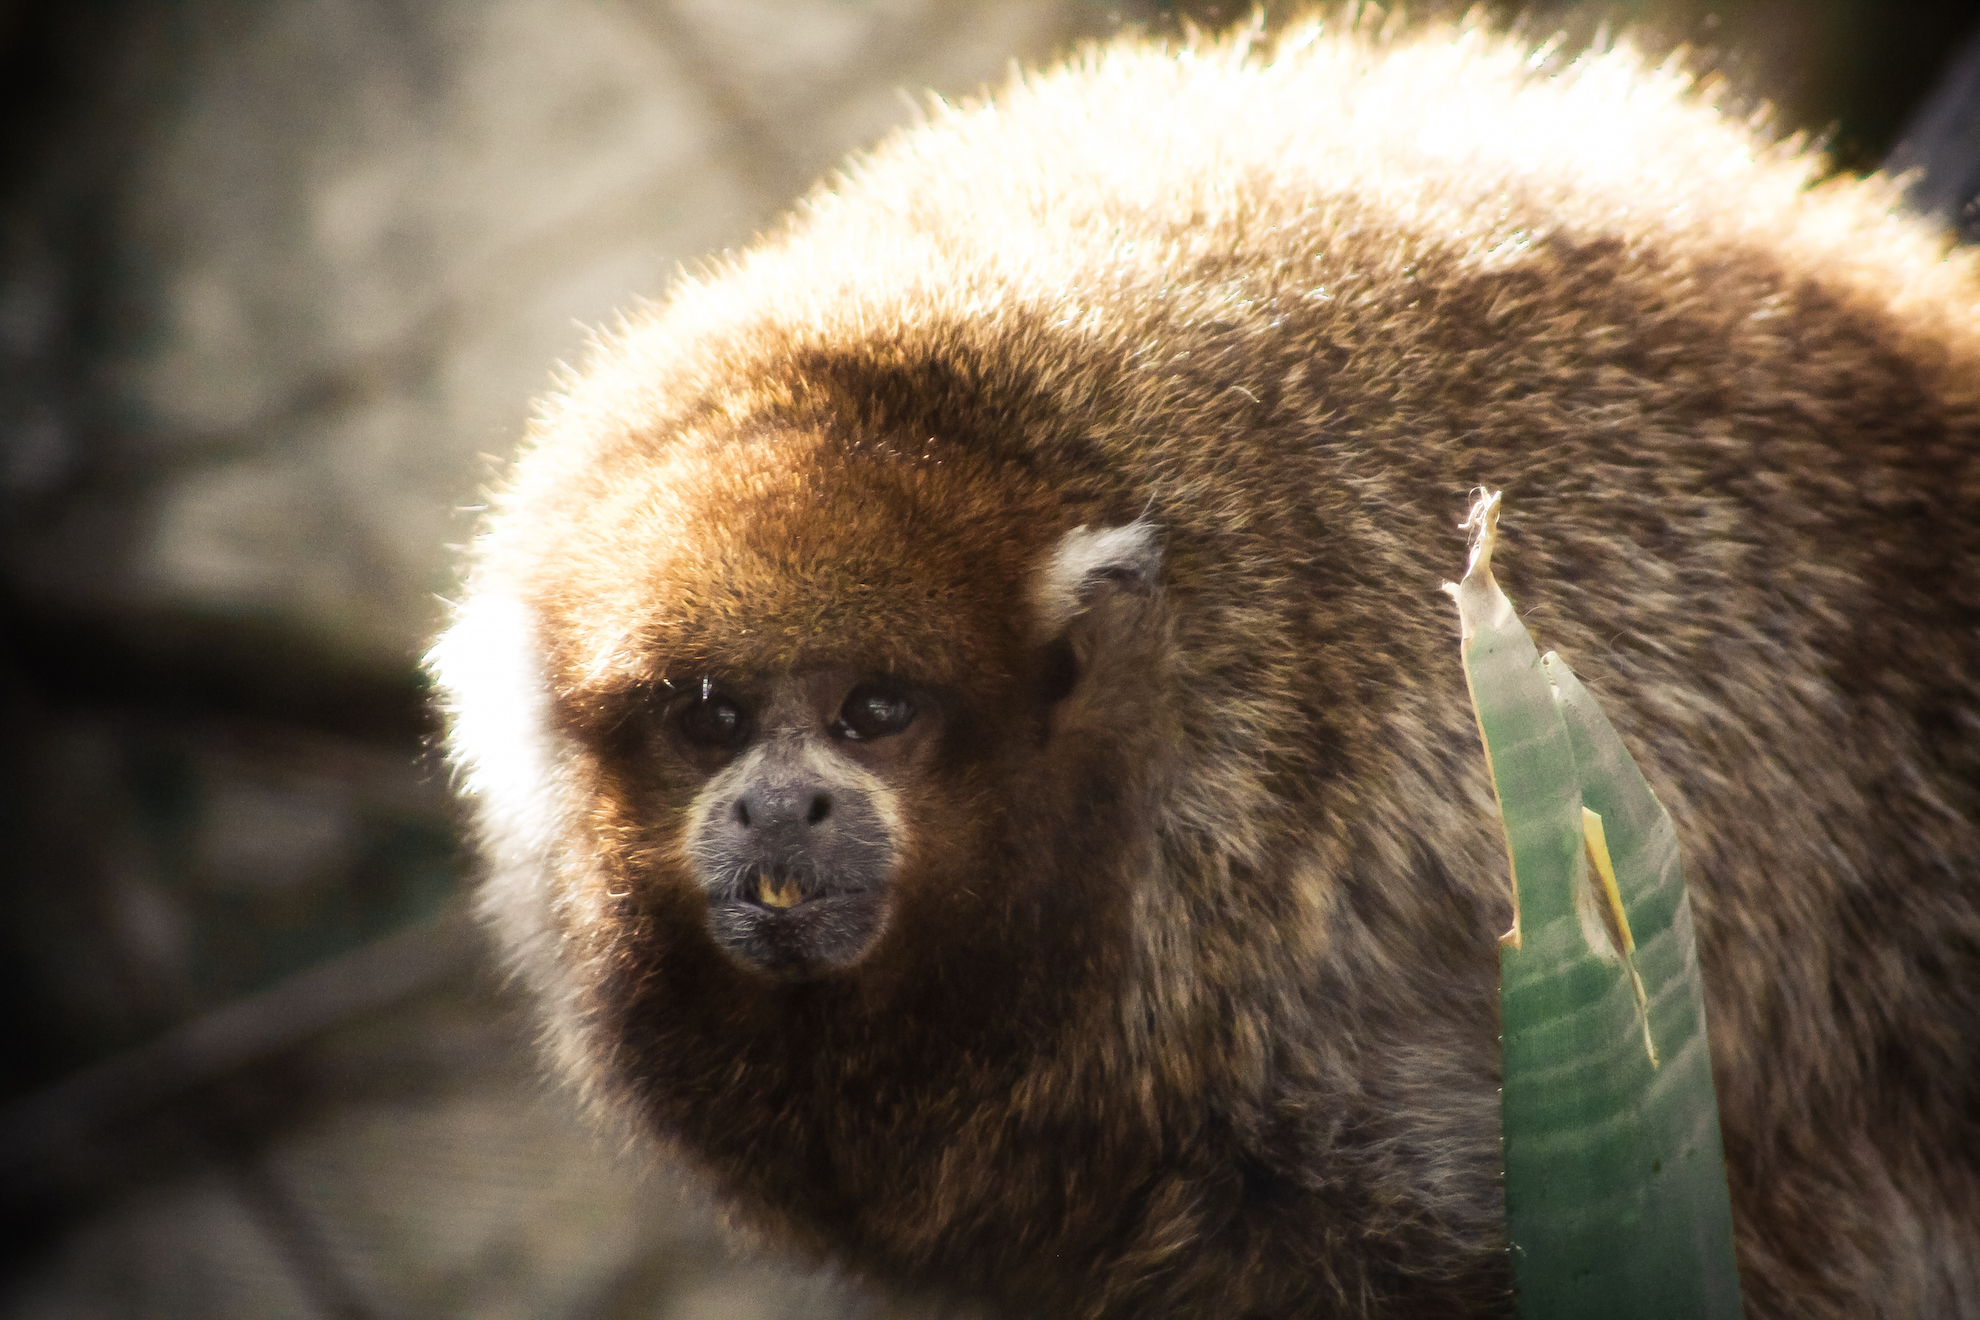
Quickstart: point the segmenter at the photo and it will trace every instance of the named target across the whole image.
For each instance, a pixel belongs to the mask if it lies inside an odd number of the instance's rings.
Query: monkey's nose
[[[735,799],[732,818],[745,830],[757,829],[769,831],[800,826],[818,826],[830,816],[834,805],[830,793],[813,785],[767,786],[758,785],[751,788]]]

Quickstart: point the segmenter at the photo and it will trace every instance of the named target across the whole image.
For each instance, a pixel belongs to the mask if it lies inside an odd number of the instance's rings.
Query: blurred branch
[[[395,934],[318,965],[272,987],[175,1027],[153,1042],[92,1066],[0,1112],[0,1199],[24,1199],[60,1180],[71,1162],[84,1162],[103,1131],[167,1104],[250,1065],[278,1056],[349,1020],[385,1008],[464,974],[483,949],[470,917],[458,909],[430,923]]]

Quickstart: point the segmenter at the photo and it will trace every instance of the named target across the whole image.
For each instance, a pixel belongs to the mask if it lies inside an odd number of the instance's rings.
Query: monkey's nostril
[[[744,828],[749,828],[751,824],[750,815],[745,800],[738,797],[735,803],[734,814],[736,821]]]
[[[822,821],[831,811],[831,800],[827,794],[819,793],[813,798],[807,818],[807,822],[814,825]]]

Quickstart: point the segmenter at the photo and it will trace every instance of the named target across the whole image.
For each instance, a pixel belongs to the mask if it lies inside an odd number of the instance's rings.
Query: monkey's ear
[[[1059,707],[1094,669],[1105,667],[1111,657],[1131,664],[1145,628],[1158,612],[1150,607],[1158,598],[1162,553],[1156,526],[1139,520],[1129,525],[1107,528],[1078,527],[1064,535],[1040,569],[1032,587],[1035,639],[1041,650],[1047,703]]]
[[[1077,527],[1063,535],[1033,584],[1034,617],[1041,641],[1063,636],[1070,624],[1105,598],[1117,594],[1151,596],[1158,584],[1162,556],[1156,526],[1142,520],[1127,525],[1107,528]]]

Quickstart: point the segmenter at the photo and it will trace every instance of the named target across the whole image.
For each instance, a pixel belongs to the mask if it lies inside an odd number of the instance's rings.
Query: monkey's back
[[[1109,48],[901,134],[813,196],[781,233],[697,278],[611,339],[544,417],[483,552],[482,580],[567,601],[627,600],[626,558],[593,535],[602,513],[696,485],[759,432],[856,430],[873,449],[988,463],[1058,511],[1036,530],[978,491],[984,526],[1015,527],[1015,558],[1036,562],[1066,525],[1149,522],[1163,539],[1164,640],[1143,674],[1155,861],[1124,916],[1132,968],[1111,999],[1093,1064],[1039,1064],[1038,1099],[1071,1077],[1147,1088],[1169,1173],[1146,1173],[1105,1261],[964,1268],[923,1225],[836,1227],[783,1205],[682,1106],[665,1122],[771,1231],[927,1288],[950,1276],[1079,1312],[1185,1313],[1223,1295],[1269,1310],[1436,1305],[1498,1287],[1493,993],[1506,875],[1441,583],[1462,566],[1457,520],[1474,485],[1506,490],[1503,578],[1534,632],[1588,679],[1677,821],[1698,924],[1748,1307],[1760,1315],[1956,1314],[1980,1309],[1980,314],[1975,261],[1902,216],[1885,181],[1816,183],[1821,162],[1720,113],[1710,91],[1619,51],[1565,62],[1472,29],[1408,41],[1309,25],[1275,47]],[[496,881],[495,908],[544,901]],[[1199,1260],[1154,1256],[1160,1243],[1195,1242]]]

